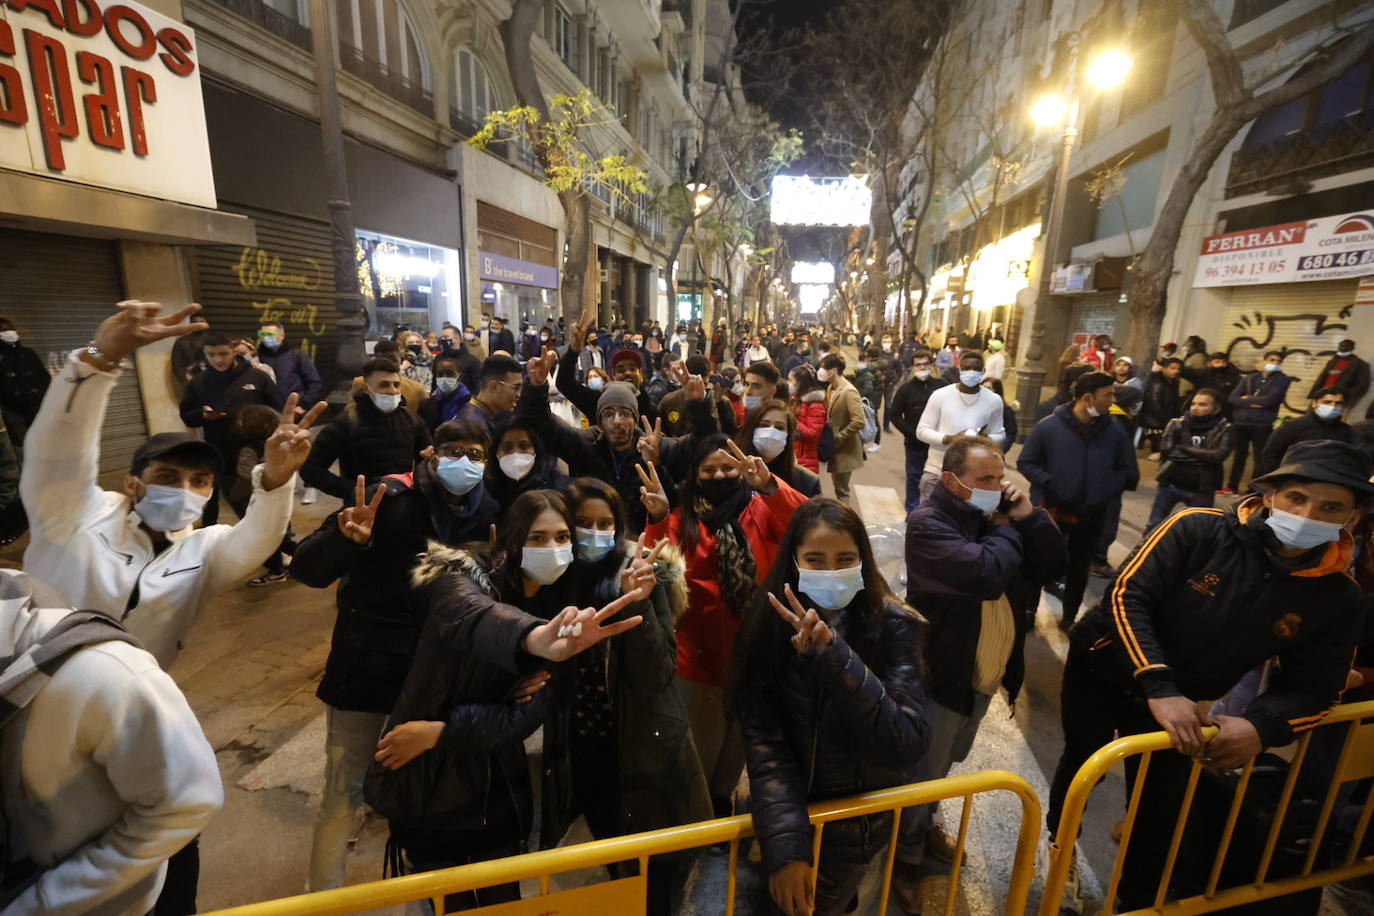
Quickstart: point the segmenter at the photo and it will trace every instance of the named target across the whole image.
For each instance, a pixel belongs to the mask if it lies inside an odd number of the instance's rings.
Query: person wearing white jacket
[[[211,498],[215,455],[210,447],[187,433],[162,433],[151,438],[137,453],[121,494],[98,487],[99,443],[106,408],[123,360],[142,344],[207,328],[204,322],[180,323],[200,307],[193,306],[159,320],[160,306],[150,303],[121,303],[119,311],[100,326],[92,346],[73,351],[45,398],[29,434],[19,489],[32,526],[23,569],[57,588],[71,606],[105,612],[134,633],[166,670],[204,606],[217,594],[253,572],[280,544],[291,516],[294,474],[310,451],[307,429],[322,410],[323,401],[296,423],[294,397],[282,411],[281,425],[266,444],[264,463],[253,471],[253,493],[245,517],[237,524],[193,528],[205,501]]]
[[[24,556],[24,570],[59,590],[68,606],[100,611],[123,623],[165,670],[171,666],[204,606],[220,592],[252,574],[280,544],[290,519],[296,472],[311,450],[308,428],[327,405],[322,400],[296,422],[296,395],[288,396],[277,431],[267,440],[263,463],[253,471],[253,493],[244,517],[236,524],[195,528],[207,499],[214,498],[213,483],[220,457],[208,444],[187,433],[161,433],[150,438],[136,453],[121,494],[98,487],[100,437],[107,405],[123,360],[142,345],[207,329],[205,321],[184,321],[200,310],[193,304],[163,319],[159,303],[129,301],[100,325],[90,346],[73,351],[46,396],[26,439],[26,465],[19,488],[30,523],[30,542]],[[172,864],[160,913],[193,913],[199,856],[194,842]]]
[[[13,861],[26,863],[11,891],[19,895],[0,911],[1,916],[142,916],[152,910],[163,884],[167,860],[201,832],[222,804],[223,794],[216,759],[182,693],[149,653],[128,642],[114,640],[87,645],[69,655],[0,733],[0,787]],[[13,569],[0,571],[0,646],[10,660],[0,675],[0,683],[11,684],[29,649],[72,612],[48,587]]]

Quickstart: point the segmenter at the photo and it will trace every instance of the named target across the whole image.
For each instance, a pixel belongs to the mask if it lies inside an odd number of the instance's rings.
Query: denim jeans
[[[907,443],[905,447],[905,508],[909,512],[918,506],[921,500],[920,484],[924,467],[928,459],[929,444],[917,440],[917,444]]]
[[[977,732],[990,704],[991,695],[975,692],[972,713],[967,716],[932,700],[927,703],[928,737],[926,750],[914,768],[912,782],[923,782],[947,777],[954,764],[963,761],[971,751]],[[931,803],[912,807],[902,810],[896,858],[904,863],[919,864],[923,860],[926,841],[939,803]]]
[[[363,804],[363,783],[387,717],[381,713],[346,711],[326,706],[327,722],[325,783],[313,833],[309,879],[310,891],[320,891],[343,886],[349,849],[348,843],[353,834],[355,819]]]

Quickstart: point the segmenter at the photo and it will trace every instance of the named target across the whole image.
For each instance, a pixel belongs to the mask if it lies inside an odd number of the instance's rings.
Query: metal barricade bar
[[[550,876],[625,861],[640,860],[642,878],[649,857],[729,842],[730,847],[726,914],[734,913],[739,841],[753,834],[750,815],[738,816],[535,852],[528,854],[219,910],[212,916],[339,916],[426,899],[442,902],[445,895],[524,880],[540,879],[541,898],[547,895]],[[964,802],[957,855],[962,856],[971,804],[977,795],[1001,791],[1012,792],[1021,802],[1021,822],[1004,912],[1008,916],[1021,916],[1024,912],[1034,868],[1035,849],[1040,830],[1041,808],[1038,796],[1026,780],[1011,772],[991,770],[883,790],[855,797],[815,803],[809,806],[810,822],[816,827],[815,848],[818,852],[825,824],[864,815],[893,812],[893,841],[902,808],[960,797]],[[885,907],[895,855],[895,843],[889,842],[881,891]],[[951,908],[956,886],[952,880],[945,912]],[[812,873],[813,887],[820,855],[814,855]]]

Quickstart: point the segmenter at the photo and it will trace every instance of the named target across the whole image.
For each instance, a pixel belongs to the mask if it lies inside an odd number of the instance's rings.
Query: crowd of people
[[[1141,372],[1103,336],[1071,354],[1013,464],[1031,486],[1009,480],[1017,409],[1002,396],[1009,358],[1000,339],[805,328],[594,327],[595,317],[510,328],[497,315],[427,335],[404,329],[375,345],[338,416],[316,430],[327,405],[319,371],[274,322],[239,340],[208,327],[193,305],[165,317],[156,303],[124,302],[64,364],[23,422],[22,500],[31,528],[22,569],[0,572],[2,811],[10,856],[0,881],[0,913],[195,913],[200,834],[224,799],[215,757],[168,670],[209,600],[239,583],[333,588],[338,611],[318,696],[325,708],[324,782],[305,879],[313,891],[342,886],[357,812],[365,803],[389,822],[385,874],[425,871],[556,846],[579,816],[598,839],[749,811],[773,905],[788,916],[847,913],[892,829],[891,814],[844,820],[825,829],[815,881],[808,802],[944,776],[971,751],[992,698],[1003,689],[1013,704],[1026,675],[1025,643],[1044,590],[1059,598],[1070,647],[1063,680],[1064,747],[1048,802],[1051,833],[1077,767],[1112,735],[1165,730],[1179,753],[1155,764],[1119,894],[1127,904],[1150,899],[1191,757],[1225,771],[1290,741],[1364,686],[1364,615],[1374,591],[1374,468],[1364,435],[1341,419],[1369,385],[1368,367],[1345,341],[1309,391],[1310,413],[1273,428],[1289,384],[1278,352],[1248,376],[1194,337]],[[98,487],[100,422],[123,364],[138,348],[168,339],[194,343],[180,413],[192,433],[158,433],[138,448],[118,493]],[[907,510],[902,594],[880,573],[851,482],[894,425],[904,438]],[[901,812],[893,887],[902,909],[920,912],[920,880],[955,854],[928,804]],[[1118,571],[1105,565],[1127,491],[1140,484],[1139,440],[1158,450],[1158,487],[1146,535]],[[646,876],[649,912],[674,912],[693,861],[676,854],[651,858]],[[298,487],[303,503],[324,492],[341,503],[312,533],[290,529]],[[452,895],[451,910],[519,899],[518,884]],[[1248,448],[1256,465],[1243,498],[1214,510],[1215,494],[1240,491]],[[533,781],[523,739],[543,729],[542,767]],[[1111,577],[1103,599],[1080,613],[1092,574]],[[1240,690],[1223,715],[1201,710]],[[221,498],[238,521],[220,522]]]

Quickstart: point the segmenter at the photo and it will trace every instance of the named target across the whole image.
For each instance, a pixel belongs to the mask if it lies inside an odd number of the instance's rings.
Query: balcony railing
[[[291,17],[267,5],[261,0],[212,0],[216,3],[237,15],[250,21],[278,37],[307,51],[312,50],[312,39],[311,30]]]
[[[463,112],[456,108],[450,107],[450,126],[456,131],[466,138],[472,137],[482,129],[484,123],[471,115]]]
[[[422,114],[432,117],[434,113],[432,93],[418,84],[389,69],[386,65],[366,57],[357,49],[342,43],[339,48],[341,65],[344,70],[366,81],[389,96]]]
[[[1225,193],[1228,198],[1280,188],[1296,181],[1306,181],[1374,166],[1374,111],[1367,111],[1352,116],[1336,124],[1292,134],[1255,147],[1237,151],[1232,157]]]

